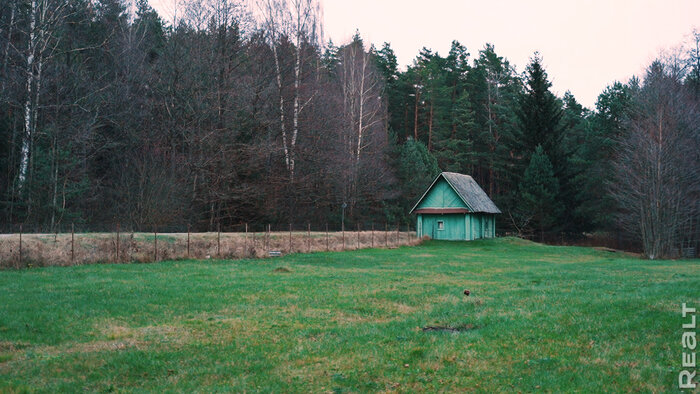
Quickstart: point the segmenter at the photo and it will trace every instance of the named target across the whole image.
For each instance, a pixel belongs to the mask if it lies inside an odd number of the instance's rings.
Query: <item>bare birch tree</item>
[[[310,103],[314,96],[307,97],[303,103],[300,95],[304,50],[305,46],[316,47],[322,35],[322,12],[319,0],[257,0],[257,6],[261,16],[261,23],[267,34],[269,44],[272,49],[274,59],[277,85],[279,92],[279,109],[280,123],[285,161],[291,183],[294,179],[296,158],[297,151],[296,146],[299,135],[300,125],[300,115],[306,105]],[[283,39],[291,40],[294,47],[293,98],[292,120],[291,129],[288,133],[285,121],[285,101],[284,92],[285,88],[283,70],[281,66],[282,59],[280,54],[279,47]]]
[[[614,163],[615,180],[612,186],[613,195],[621,209],[619,220],[621,226],[640,240],[646,256],[652,259],[676,256],[680,237],[687,227],[698,216],[698,197],[700,190],[700,162],[697,155],[700,150],[700,113],[696,102],[692,100],[674,71],[657,61],[648,69],[642,88],[637,92],[635,110],[627,124],[626,133],[621,139],[617,158]]]
[[[50,56],[56,42],[54,34],[60,22],[64,17],[64,11],[67,6],[66,2],[47,0],[31,0],[29,14],[29,24],[27,32],[26,69],[26,94],[24,102],[24,134],[22,140],[20,154],[20,165],[18,173],[18,192],[22,192],[27,179],[31,156],[31,149],[37,121],[44,63]]]
[[[346,166],[351,170],[349,179],[346,185],[350,187],[347,192],[351,208],[355,204],[358,193],[358,185],[360,178],[361,161],[365,150],[373,148],[373,144],[379,143],[377,134],[383,134],[386,113],[382,99],[383,80],[376,68],[373,52],[366,52],[361,39],[356,36],[353,42],[342,48],[339,55],[340,65],[339,76],[343,98],[343,107],[345,126],[343,132],[343,139],[346,153],[350,159]]]

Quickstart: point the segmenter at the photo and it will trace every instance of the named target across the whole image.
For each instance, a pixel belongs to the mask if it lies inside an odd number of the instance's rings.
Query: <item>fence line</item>
[[[190,224],[186,226],[186,233],[176,232],[160,232],[158,226],[154,225],[151,232],[124,231],[119,221],[111,232],[88,233],[76,233],[75,225],[71,223],[70,234],[56,232],[52,234],[28,234],[20,223],[18,234],[0,234],[0,268],[18,268],[36,266],[85,264],[94,263],[147,262],[180,259],[232,259],[262,257],[303,252],[338,251],[380,247],[386,248],[418,244],[417,240],[408,223],[404,234],[400,230],[400,222],[396,226],[395,234],[390,234],[389,223],[385,223],[384,246],[380,243],[381,231],[376,231],[374,223],[366,227],[356,222],[356,231],[346,232],[345,226],[341,226],[340,231],[331,231],[328,224],[313,227],[311,223],[296,227],[291,223],[286,230],[271,224],[251,226],[248,222],[237,226],[229,226],[226,232],[219,223],[214,232],[192,232]],[[363,231],[362,227],[372,229]],[[349,235],[350,243],[346,242]]]

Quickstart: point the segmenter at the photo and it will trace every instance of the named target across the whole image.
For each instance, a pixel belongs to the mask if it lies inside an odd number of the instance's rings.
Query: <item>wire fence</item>
[[[641,253],[642,248],[639,242],[628,236],[619,232],[605,233],[578,233],[556,232],[543,232],[545,233],[535,232],[537,233],[515,235],[507,233],[502,235],[512,235],[537,242],[551,245],[568,246],[580,246],[606,248],[610,249],[626,251],[636,253]]]
[[[138,230],[118,224],[107,227],[91,227],[85,224],[73,224],[60,226],[52,233],[41,232],[42,228],[17,224],[0,226],[0,268],[20,268],[36,266],[63,266],[98,263],[152,262],[166,260],[193,259],[234,259],[272,257],[295,253],[352,250],[366,248],[392,248],[404,245],[415,245],[420,242],[411,223],[395,224],[369,222],[346,227],[323,224],[276,224],[244,223],[233,225],[208,224],[214,231],[194,231],[193,226],[185,225],[152,226],[147,229]],[[641,253],[641,244],[618,233],[612,234],[589,235],[554,233],[545,233],[526,237],[538,242],[561,245],[595,246]],[[698,244],[697,239],[682,244],[677,251],[680,257],[693,258],[697,256]],[[515,234],[501,233],[506,236]]]
[[[326,223],[322,225],[302,224],[242,224],[238,225],[216,226],[216,231],[196,232],[189,226],[169,226],[164,230],[154,226],[148,231],[135,231],[116,224],[111,231],[87,232],[76,231],[76,225],[71,225],[68,231],[51,233],[29,232],[21,225],[16,225],[16,230],[0,235],[0,268],[21,268],[37,266],[63,266],[98,263],[150,262],[166,260],[193,259],[234,259],[272,257],[295,253],[353,250],[367,248],[391,248],[406,245],[415,245],[419,242],[410,224],[399,225],[369,223],[365,225],[356,224],[353,229],[329,227]]]

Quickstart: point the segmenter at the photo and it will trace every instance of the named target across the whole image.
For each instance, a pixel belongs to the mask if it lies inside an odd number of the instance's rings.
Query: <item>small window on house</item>
[[[438,230],[444,230],[444,221],[439,221],[438,220],[437,225]]]

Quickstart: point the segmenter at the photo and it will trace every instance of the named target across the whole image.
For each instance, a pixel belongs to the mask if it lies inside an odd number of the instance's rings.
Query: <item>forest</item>
[[[686,246],[697,250],[700,230],[700,33],[689,31],[689,39],[648,65],[644,74],[626,81],[613,81],[600,93],[594,109],[584,108],[569,91],[560,97],[553,93],[543,56],[535,52],[524,70],[518,70],[490,44],[471,50],[454,40],[447,55],[423,48],[408,67],[402,68],[389,42],[377,48],[364,42],[360,31],[346,44],[325,40],[319,0],[195,0],[184,2],[176,20],[165,21],[143,0],[132,4],[122,0],[0,0],[0,230],[11,233],[19,223],[36,231],[55,232],[74,224],[93,231],[110,230],[117,222],[136,231],[190,225],[200,231],[249,223],[309,223],[366,227],[370,223],[410,223],[409,210],[440,170],[471,174],[500,208],[497,232],[539,237],[552,234],[575,237],[591,233],[614,234],[636,242],[649,258],[678,256]]]

